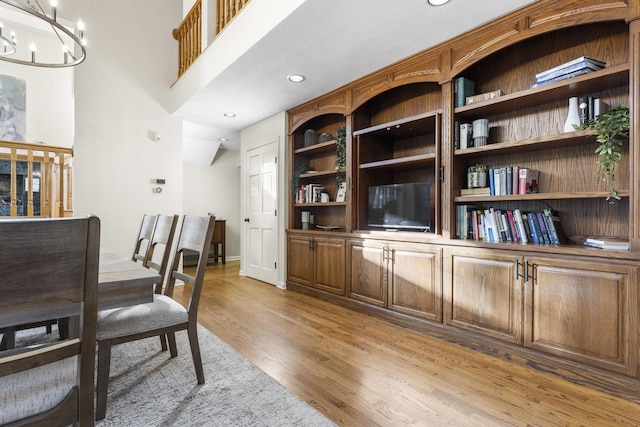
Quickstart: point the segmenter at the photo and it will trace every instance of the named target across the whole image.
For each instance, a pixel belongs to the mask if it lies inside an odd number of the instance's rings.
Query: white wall
[[[217,219],[226,219],[226,259],[240,259],[240,228],[243,223],[240,214],[240,152],[220,149],[217,154],[212,166],[204,166],[185,164],[183,188],[184,200],[184,214],[205,216],[209,212],[215,213]]]
[[[73,120],[74,102],[73,81],[74,69],[54,69],[26,66],[0,61],[0,74],[25,80],[26,90],[26,117],[24,141],[32,143],[37,142],[43,142],[50,146],[69,147],[73,146]]]
[[[287,117],[286,112],[280,112],[252,126],[246,128],[241,131],[241,163],[244,171],[245,165],[245,155],[248,150],[274,140],[278,140],[278,200],[277,204],[279,213],[278,220],[278,233],[279,238],[278,247],[278,280],[277,287],[286,288],[286,237],[285,233],[287,221],[286,214],[286,204],[288,184],[286,168],[287,124]],[[243,256],[240,273],[245,274],[245,266],[247,250],[245,246],[246,238],[246,227],[242,226],[241,231],[241,252]],[[248,194],[247,184],[244,173],[241,173],[241,186],[243,194]],[[246,201],[244,195],[241,199],[241,214],[243,218],[247,216]]]
[[[181,17],[182,5],[178,2],[150,0],[125,1],[65,0],[65,6],[71,3],[75,16],[81,16],[87,27],[88,50],[86,61],[75,69],[76,110],[75,115],[75,160],[74,214],[94,213],[101,218],[102,227],[101,244],[125,255],[131,253],[143,213],[182,214],[183,199],[182,128],[181,120],[173,117],[161,106],[168,96],[170,86],[177,74],[176,43],[169,30],[178,26]],[[162,178],[167,180],[160,195],[153,193],[151,179]],[[151,131],[162,133],[161,142],[154,142],[150,136]]]

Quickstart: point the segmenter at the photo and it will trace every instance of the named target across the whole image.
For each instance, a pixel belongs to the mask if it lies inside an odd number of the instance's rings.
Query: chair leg
[[[170,357],[173,358],[177,357],[177,347],[176,343],[175,334],[174,332],[171,332],[166,335],[168,341],[170,353]]]
[[[197,327],[195,324],[192,328],[191,325],[187,330],[190,344],[193,361],[196,372],[197,380],[197,384],[204,384],[205,380],[202,363],[200,350],[197,332]]]
[[[105,418],[110,367],[111,347],[111,340],[105,340],[103,341],[98,341],[98,359],[97,388],[96,420],[101,420]]]
[[[166,335],[160,335],[159,337],[161,345],[161,350],[163,351],[167,351],[168,347],[167,349]]]
[[[65,340],[69,338],[69,319],[68,317],[66,318],[62,318],[58,319],[58,325],[60,340]]]
[[[1,331],[3,335],[2,340],[0,343],[0,350],[4,350],[11,349],[15,348],[15,331],[16,331],[15,327],[8,327]]]

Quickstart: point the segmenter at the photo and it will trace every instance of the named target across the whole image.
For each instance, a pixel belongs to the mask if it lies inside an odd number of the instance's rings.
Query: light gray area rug
[[[289,392],[276,381],[243,357],[216,336],[199,325],[199,337],[206,382],[202,385],[197,384],[186,332],[177,333],[178,358],[170,359],[168,352],[160,352],[160,343],[157,337],[119,345],[112,348],[111,367],[106,419],[96,422],[96,427],[155,426],[267,426],[271,427],[288,426],[321,427],[335,425],[312,407]]]

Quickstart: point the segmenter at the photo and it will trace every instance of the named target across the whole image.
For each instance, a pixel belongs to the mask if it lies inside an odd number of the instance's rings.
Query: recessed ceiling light
[[[233,117],[236,117],[236,114],[231,112],[228,112],[223,114],[225,115],[223,116],[231,118]]]
[[[296,74],[292,74],[288,76],[287,75],[287,79],[292,82],[297,83],[301,82],[305,80],[305,77],[302,75]]]
[[[219,141],[224,142],[226,142],[230,140],[227,138],[219,138]]]
[[[448,2],[450,0],[426,0],[429,5],[437,6],[442,5]]]

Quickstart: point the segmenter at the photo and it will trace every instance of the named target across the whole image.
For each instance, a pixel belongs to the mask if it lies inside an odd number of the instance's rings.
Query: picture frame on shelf
[[[336,202],[344,202],[346,199],[346,183],[342,181],[339,185],[337,192],[336,198]]]

